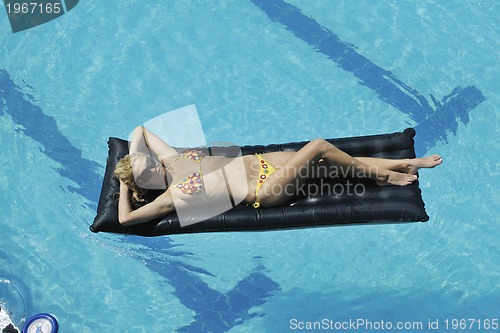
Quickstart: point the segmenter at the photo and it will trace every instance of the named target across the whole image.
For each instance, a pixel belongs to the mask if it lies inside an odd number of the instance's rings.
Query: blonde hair
[[[132,164],[134,159],[145,154],[140,152],[136,152],[128,155],[119,160],[115,167],[114,174],[118,179],[124,182],[131,191],[132,196],[132,200],[136,202],[143,202],[144,200],[143,196],[147,193],[147,190],[142,188],[137,185],[135,181],[134,176],[132,169]]]

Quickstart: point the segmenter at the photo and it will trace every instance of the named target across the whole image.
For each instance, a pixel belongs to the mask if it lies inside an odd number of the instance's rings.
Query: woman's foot
[[[410,159],[409,161],[408,172],[410,175],[415,175],[418,171],[419,169],[424,168],[433,168],[438,165],[442,163],[442,157],[436,154],[433,155],[421,158]]]
[[[391,170],[387,170],[387,172],[383,175],[378,177],[376,181],[377,185],[382,186],[389,185],[404,186],[409,185],[415,181],[416,179],[417,181],[417,176],[413,174],[410,174],[392,171]]]

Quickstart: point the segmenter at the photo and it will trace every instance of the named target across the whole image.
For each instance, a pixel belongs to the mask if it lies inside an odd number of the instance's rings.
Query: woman
[[[194,149],[188,150],[180,154],[153,133],[140,125],[134,130],[128,155],[119,161],[116,167],[115,174],[120,181],[120,194],[118,208],[119,222],[124,225],[132,225],[147,222],[153,219],[164,216],[174,211],[193,212],[200,207],[204,208],[222,205],[229,195],[234,204],[241,203],[252,204],[255,208],[281,205],[290,199],[290,195],[299,188],[306,179],[313,177],[326,177],[333,168],[337,169],[336,175],[340,174],[373,179],[380,185],[391,185],[402,186],[409,185],[417,179],[416,174],[420,168],[432,168],[442,163],[442,158],[438,155],[412,159],[386,159],[363,157],[354,158],[323,139],[312,140],[297,152],[278,152],[240,156],[233,158],[218,156],[206,156],[203,151]],[[161,189],[166,191],[151,202],[133,211],[130,199],[130,191],[134,200],[140,201],[146,189]]]

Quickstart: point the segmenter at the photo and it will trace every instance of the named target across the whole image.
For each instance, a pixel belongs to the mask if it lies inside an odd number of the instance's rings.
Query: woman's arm
[[[120,180],[120,193],[118,207],[118,218],[120,224],[127,226],[148,222],[156,218],[165,216],[174,211],[175,209],[171,195],[168,190],[153,201],[135,210],[133,210],[130,202],[128,186]]]
[[[168,156],[177,154],[176,150],[171,147],[160,138],[153,133],[142,126],[137,126],[134,130],[131,141],[129,152],[132,153],[139,151],[146,153],[148,149],[152,151],[157,157],[160,162],[163,159]]]

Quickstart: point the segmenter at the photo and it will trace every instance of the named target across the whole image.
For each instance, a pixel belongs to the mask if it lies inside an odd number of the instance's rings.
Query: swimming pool
[[[337,324],[362,319],[372,323],[420,322],[424,326],[390,331],[423,332],[438,320],[440,331],[453,331],[454,320],[472,319],[468,332],[495,331],[485,327],[486,320],[500,320],[500,242],[498,238],[498,179],[499,32],[498,1],[443,1],[414,3],[410,1],[262,1],[178,1],[150,3],[129,0],[117,2],[84,1],[58,19],[14,35],[5,16],[0,21],[1,44],[0,93],[1,193],[0,303],[12,311],[15,323],[40,311],[55,314],[63,332],[292,332],[326,318]],[[190,104],[196,104],[208,143],[222,141],[240,144],[263,144],[306,140],[318,137],[342,137],[399,131],[410,125],[417,128],[416,147],[420,154],[437,153],[444,155],[444,164],[435,170],[421,172],[421,184],[430,222],[406,225],[324,228],[258,233],[215,233],[153,238],[91,233],[88,228],[94,217],[110,136],[126,137],[135,126],[162,113]],[[359,326],[355,332],[373,331],[373,327]]]

